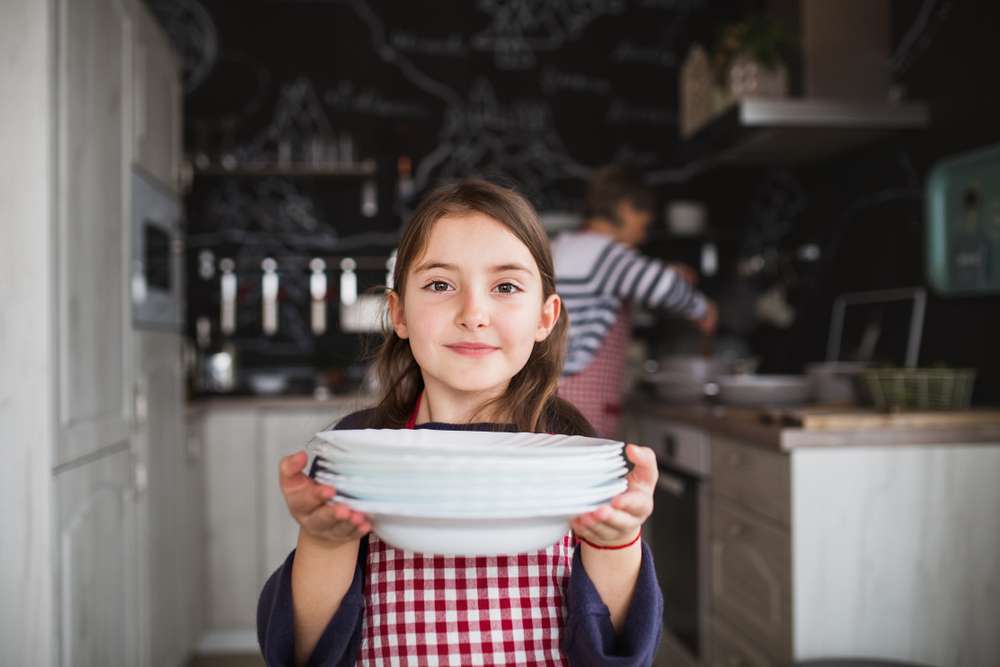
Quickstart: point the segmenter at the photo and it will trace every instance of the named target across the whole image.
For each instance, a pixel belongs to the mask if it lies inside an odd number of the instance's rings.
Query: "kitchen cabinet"
[[[204,618],[203,513],[204,495],[203,470],[198,449],[189,438],[184,405],[184,373],[180,360],[181,336],[175,333],[146,331],[135,335],[136,411],[133,444],[138,470],[138,497],[141,533],[146,552],[142,558],[144,599],[148,600],[148,657],[151,665],[183,665],[200,639]]]
[[[902,440],[894,442],[890,426],[873,434],[845,433],[839,446],[832,430],[816,434],[817,446],[796,445],[783,450],[777,442],[807,443],[809,432],[784,433],[771,439],[758,427],[740,439],[740,416],[717,413],[703,420],[695,411],[669,411],[669,418],[637,405],[635,418],[647,443],[661,449],[706,437],[712,450],[707,512],[702,513],[707,527],[708,613],[704,628],[707,652],[695,665],[786,665],[795,661],[836,656],[855,656],[968,667],[1000,663],[1000,641],[988,620],[1000,615],[1000,603],[989,584],[1000,580],[1000,526],[993,515],[1000,504],[1000,442],[975,442],[976,427],[970,427],[968,443],[951,430],[941,430],[951,441],[936,443],[926,431],[909,445],[910,430],[900,429]],[[668,637],[659,658],[677,647]],[[655,508],[651,521],[653,534],[661,529]],[[874,437],[873,445],[857,444]]]
[[[57,441],[57,465],[128,442],[131,417],[129,313],[126,289],[128,284],[126,223],[128,171],[128,88],[131,18],[127,5],[117,0],[57,1],[60,30],[55,90],[59,103],[57,153],[55,261],[57,280],[57,322],[56,332],[60,437]]]
[[[142,664],[143,618],[139,564],[138,518],[130,450],[123,445],[93,461],[57,473],[55,484],[58,497],[58,545],[60,554],[57,596],[61,627],[59,633],[59,663],[63,665],[96,665],[112,667],[129,667]]]
[[[207,636],[203,644],[212,647],[224,644],[233,649],[256,650],[256,605],[260,591],[268,576],[282,563],[297,542],[298,525],[289,514],[278,484],[278,464],[283,456],[305,448],[313,435],[360,406],[357,401],[348,399],[331,401],[231,399],[210,401],[199,407],[201,422],[200,440],[205,462],[205,506],[208,591]]]
[[[178,60],[165,35],[149,12],[137,12],[133,30],[135,37],[133,45],[132,126],[133,162],[166,187],[176,192],[180,192],[179,173],[181,154],[182,88],[178,74],[180,67]]]
[[[1,181],[8,222],[0,249],[5,306],[0,316],[5,351],[0,359],[0,430],[7,464],[0,476],[8,516],[1,531],[16,547],[0,569],[4,593],[12,602],[0,617],[0,665],[184,665],[200,629],[198,471],[185,458],[179,337],[175,335],[138,333],[132,326],[129,292],[131,169],[136,152],[136,82],[158,89],[171,77],[173,94],[179,92],[179,69],[152,17],[139,0],[15,0],[5,5],[5,21],[0,22],[0,78],[6,83],[2,125],[17,137]],[[148,120],[146,143],[162,147],[138,149],[144,156],[180,150],[179,114],[172,112],[173,131],[161,135],[162,120]],[[143,69],[134,67],[139,42],[150,46]],[[157,71],[157,83],[145,83],[150,71]]]

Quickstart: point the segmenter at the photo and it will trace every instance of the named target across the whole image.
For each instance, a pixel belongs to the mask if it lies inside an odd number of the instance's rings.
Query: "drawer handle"
[[[734,522],[728,526],[727,531],[730,537],[739,537],[745,534],[745,530],[744,526],[738,523]]]

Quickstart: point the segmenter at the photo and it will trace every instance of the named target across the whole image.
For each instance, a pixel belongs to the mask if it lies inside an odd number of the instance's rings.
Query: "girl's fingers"
[[[587,537],[588,534],[596,536],[598,540],[610,542],[620,541],[625,537],[632,535],[642,522],[635,516],[609,506],[603,506],[594,511],[580,516],[573,520],[574,531]]]
[[[610,504],[614,508],[630,514],[643,521],[652,513],[653,503],[651,496],[645,491],[633,490],[635,491],[627,491],[612,499]]]
[[[629,444],[626,448],[626,454],[628,458],[635,466],[628,476],[630,489],[636,486],[646,489],[651,490],[655,487],[658,476],[658,469],[655,454],[651,448]]]
[[[286,502],[291,513],[296,518],[312,512],[323,505],[335,495],[335,488],[317,483],[307,478],[307,483],[292,490],[283,489]]]

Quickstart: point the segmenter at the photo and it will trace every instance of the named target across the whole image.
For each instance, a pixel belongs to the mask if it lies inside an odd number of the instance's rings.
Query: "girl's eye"
[[[509,282],[499,284],[496,289],[503,294],[514,294],[521,291],[521,288],[514,284]]]
[[[425,286],[425,289],[429,289],[433,292],[443,292],[448,290],[450,286],[447,282],[441,281],[432,281]]]

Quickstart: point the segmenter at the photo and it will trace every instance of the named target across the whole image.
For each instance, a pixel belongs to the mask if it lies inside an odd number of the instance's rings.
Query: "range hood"
[[[801,164],[828,159],[884,137],[893,132],[925,128],[929,122],[929,112],[925,104],[917,102],[889,102],[804,98],[747,98],[729,107],[678,147],[674,167],[654,175],[661,182],[686,179],[718,165],[787,164]]]
[[[678,146],[668,169],[649,175],[652,183],[680,182],[718,165],[801,164],[826,160],[878,140],[894,132],[921,129],[929,124],[929,110],[923,102],[889,100],[892,76],[889,50],[890,0],[766,0],[773,19],[780,19],[800,35],[803,65],[803,97],[746,97],[725,109]]]

